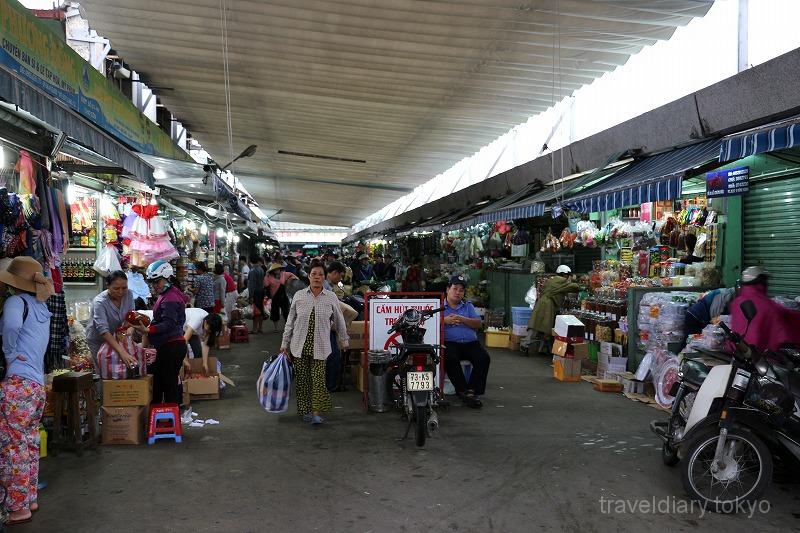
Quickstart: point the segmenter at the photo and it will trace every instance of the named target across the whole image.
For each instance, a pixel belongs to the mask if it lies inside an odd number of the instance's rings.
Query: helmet
[[[571,273],[571,268],[566,265],[561,265],[557,268],[556,273],[559,274],[567,274]]]
[[[171,278],[174,274],[174,268],[166,261],[162,260],[158,260],[149,265],[146,271],[146,280],[157,280],[162,278],[167,279]]]
[[[741,283],[744,285],[750,285],[765,281],[770,275],[768,271],[762,266],[752,266],[747,268],[742,272],[741,279]]]

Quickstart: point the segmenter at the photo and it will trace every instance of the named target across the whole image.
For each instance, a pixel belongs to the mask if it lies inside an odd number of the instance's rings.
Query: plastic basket
[[[531,317],[532,313],[532,309],[529,307],[511,307],[512,315],[512,325],[526,325]]]

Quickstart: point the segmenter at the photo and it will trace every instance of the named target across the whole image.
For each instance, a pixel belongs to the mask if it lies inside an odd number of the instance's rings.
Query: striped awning
[[[606,211],[650,202],[674,199],[680,197],[683,179],[695,169],[717,158],[721,141],[711,140],[652,156],[634,163],[619,172],[609,179],[574,197],[568,198],[563,205],[572,210],[585,213]]]
[[[719,161],[724,162],[733,161],[757,154],[783,150],[800,146],[800,117],[796,117],[790,121],[770,128],[730,137],[723,140],[720,148]]]

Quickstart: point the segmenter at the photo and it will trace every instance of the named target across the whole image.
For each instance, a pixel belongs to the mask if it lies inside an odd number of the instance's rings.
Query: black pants
[[[275,295],[273,295],[271,299],[270,318],[273,322],[277,323],[280,320],[281,312],[285,320],[288,316],[290,307],[290,303],[284,286],[282,284],[277,290]]]
[[[445,342],[445,364],[446,372],[457,393],[462,394],[468,390],[473,391],[477,396],[485,393],[486,384],[490,363],[490,356],[484,347],[477,341],[467,343]],[[460,363],[463,359],[471,362],[472,368],[469,384],[467,383]]]
[[[181,404],[181,397],[178,382],[178,376],[184,359],[187,353],[187,345],[185,341],[181,340],[174,340],[166,343],[157,349],[156,361],[153,366],[154,379],[153,388],[153,403],[172,403]]]

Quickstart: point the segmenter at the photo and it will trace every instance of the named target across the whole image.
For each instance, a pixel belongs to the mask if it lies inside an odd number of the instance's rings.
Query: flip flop
[[[324,420],[321,416],[317,415],[314,415],[312,418],[312,422],[311,420],[312,425],[318,425],[323,424]]]
[[[13,519],[8,520],[5,525],[8,526],[20,524],[27,523],[32,521],[33,516],[31,515],[26,518],[13,520]]]
[[[308,414],[303,415],[302,419],[304,423],[305,422],[309,423],[313,421],[313,415],[310,413],[306,413]]]

